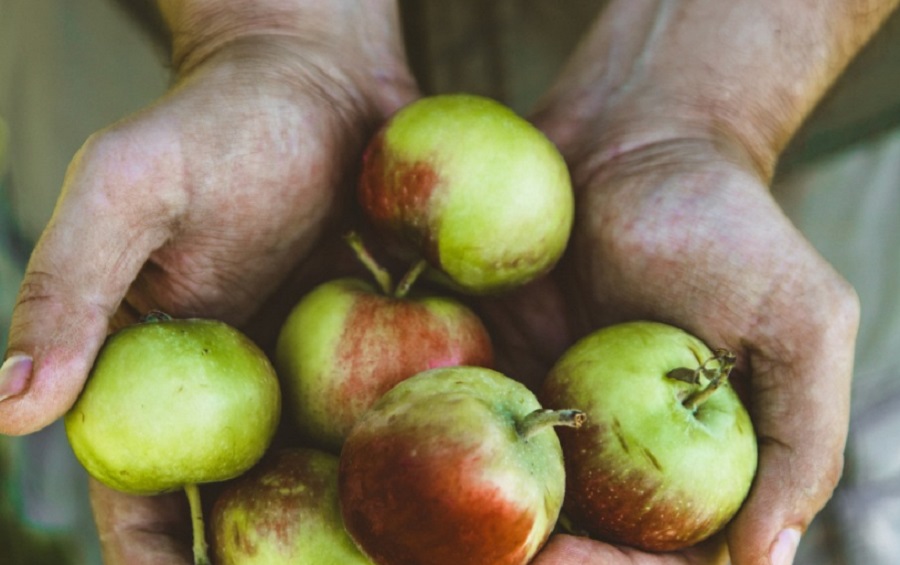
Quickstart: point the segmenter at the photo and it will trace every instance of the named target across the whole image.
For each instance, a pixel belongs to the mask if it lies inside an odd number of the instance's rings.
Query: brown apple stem
[[[206,539],[205,527],[201,502],[199,488],[196,484],[187,484],[184,488],[189,504],[191,515],[193,542],[194,565],[212,565],[208,555],[208,545]]]
[[[426,260],[422,259],[417,262],[401,279],[393,293],[394,297],[399,298],[404,298],[409,292],[412,286],[422,273],[427,269],[428,265]]]
[[[520,436],[527,439],[536,433],[548,427],[562,426],[575,428],[579,428],[586,420],[586,416],[583,412],[573,409],[554,410],[548,409],[537,409],[524,417],[517,425],[517,430]]]
[[[683,405],[691,411],[695,411],[704,403],[727,381],[737,359],[734,354],[724,349],[717,349],[714,353],[713,357],[705,361],[696,371],[698,381],[701,374],[707,378],[708,380],[705,386],[693,392],[683,401]],[[713,361],[717,361],[719,367],[707,368],[707,364]],[[670,372],[670,377],[674,373],[680,370]]]
[[[365,246],[361,236],[356,231],[352,231],[344,235],[345,240],[354,251],[357,257],[360,261],[371,273],[384,294],[389,295],[393,294],[393,283],[391,275],[387,270],[380,266]]]

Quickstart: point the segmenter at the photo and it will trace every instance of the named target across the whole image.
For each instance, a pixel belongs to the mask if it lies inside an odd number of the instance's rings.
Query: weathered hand
[[[586,151],[584,142],[571,159],[577,194],[577,220],[568,256],[551,278],[523,291],[505,312],[518,312],[516,340],[534,345],[514,351],[522,366],[524,351],[544,351],[542,356],[523,359],[544,369],[563,339],[572,340],[595,328],[626,320],[653,319],[682,327],[714,346],[736,351],[740,364],[733,379],[749,405],[760,443],[759,472],[750,497],[725,536],[734,564],[766,563],[778,540],[795,540],[829,498],[841,472],[849,409],[849,391],[859,307],[854,292],[788,221],[771,198],[764,181],[738,147],[724,139],[675,138],[635,147],[620,153]],[[726,557],[712,543],[675,555],[647,555],[569,536],[557,536],[535,563],[714,563]],[[539,305],[557,304],[543,308],[556,323],[541,322]]]
[[[54,215],[32,255],[14,313],[8,350],[26,360],[12,369],[28,377],[0,403],[0,433],[21,434],[35,431],[59,418],[73,403],[108,332],[154,308],[176,315],[216,318],[243,326],[289,275],[329,276],[322,241],[340,240],[332,233],[350,212],[348,187],[363,143],[387,115],[416,94],[403,62],[384,57],[388,49],[365,44],[372,39],[353,27],[361,23],[347,19],[319,32],[346,30],[340,39],[271,33],[248,34],[220,44],[180,69],[175,87],[158,103],[90,138],[72,162]],[[189,559],[190,550],[170,534],[181,531],[180,501],[170,497],[134,499],[93,484],[92,499],[107,562],[136,564]],[[385,25],[376,17],[364,25]]]

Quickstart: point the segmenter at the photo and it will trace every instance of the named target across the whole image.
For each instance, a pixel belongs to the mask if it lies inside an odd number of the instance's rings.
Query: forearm
[[[256,35],[279,35],[299,38],[313,45],[331,45],[346,52],[347,57],[362,56],[392,64],[404,60],[398,10],[396,0],[336,0],[325,2],[311,0],[158,0],[159,9],[172,37],[172,56],[174,68],[184,71],[192,67],[226,44],[244,37]],[[399,72],[395,67],[383,72]]]
[[[580,47],[545,104],[545,108],[560,108],[575,120],[590,115],[607,115],[593,126],[611,129],[602,135],[619,139],[609,152],[627,150],[629,144],[642,145],[656,141],[653,136],[667,134],[652,127],[660,123],[700,135],[711,132],[724,133],[741,142],[763,175],[770,175],[781,150],[838,75],[897,5],[899,0],[820,0],[796,2],[773,0],[612,0]],[[615,126],[628,123],[636,133],[623,144]]]

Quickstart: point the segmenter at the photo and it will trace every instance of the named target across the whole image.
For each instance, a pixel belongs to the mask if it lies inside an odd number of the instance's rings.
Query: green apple
[[[282,448],[268,455],[251,470],[228,485],[215,501],[210,518],[214,552],[217,565],[372,565],[359,550],[344,529],[338,501],[338,456],[309,448]]]
[[[534,126],[500,103],[484,97],[464,94],[447,94],[423,98],[401,109],[377,132],[366,149],[358,191],[361,206],[376,228],[428,260],[443,275],[443,279],[459,290],[479,294],[503,291],[525,283],[549,271],[565,251],[573,220],[573,196],[567,166],[556,147]]]
[[[560,430],[567,471],[567,493],[563,511],[576,527],[599,539],[651,551],[670,551],[696,544],[723,528],[740,508],[754,480],[757,462],[757,443],[750,417],[727,378],[735,357],[724,350],[711,351],[702,341],[678,328],[655,322],[638,321],[607,327],[585,337],[565,352],[550,372],[539,393],[540,401],[549,408],[565,406],[576,400],[587,415],[587,424],[576,433]]]
[[[245,472],[261,458],[272,440],[280,418],[281,394],[275,371],[263,352],[243,334],[222,322],[200,319],[171,319],[164,315],[125,328],[110,336],[99,353],[82,393],[64,418],[67,435],[76,457],[93,477],[113,489],[146,496],[186,488],[196,518],[200,520],[197,484],[227,480]],[[205,562],[202,545],[206,546],[202,536],[194,542],[197,562]]]
[[[423,264],[416,266],[394,287],[388,272],[380,268],[354,233],[347,237],[360,258],[373,271],[379,287],[357,278],[342,278],[323,283],[302,298],[288,316],[279,334],[275,359],[285,392],[285,412],[291,416],[305,442],[338,453],[352,426],[381,396],[400,381],[427,369],[458,365],[490,366],[493,361],[493,350],[488,332],[477,315],[462,303],[450,297],[411,288]]]
[[[378,565],[521,565],[528,563],[547,539],[558,518],[566,487],[561,447],[552,425],[581,425],[582,414],[573,410],[550,411],[542,409],[534,395],[523,385],[491,369],[461,366],[424,371],[394,386],[353,428],[340,455],[339,496],[345,527],[360,548]]]

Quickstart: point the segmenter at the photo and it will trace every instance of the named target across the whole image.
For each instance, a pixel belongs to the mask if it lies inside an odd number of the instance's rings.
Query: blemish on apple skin
[[[629,447],[623,432],[621,424],[617,418],[614,418],[613,421],[612,430],[618,441],[624,452],[629,453]]]
[[[642,446],[642,452],[648,459],[651,463],[659,472],[663,472],[663,468],[658,460],[650,450]]]

